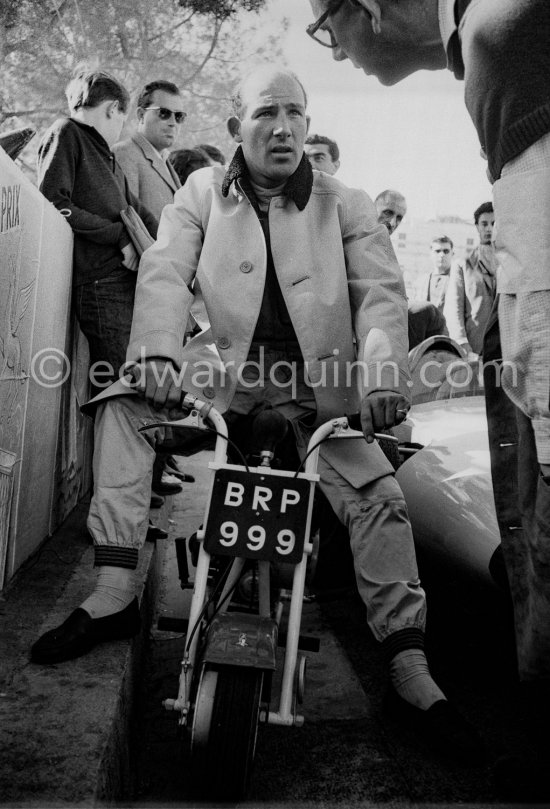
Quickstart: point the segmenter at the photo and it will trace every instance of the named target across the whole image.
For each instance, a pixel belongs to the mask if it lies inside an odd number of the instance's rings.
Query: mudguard
[[[210,625],[207,636],[204,661],[210,663],[237,666],[244,666],[267,670],[274,670],[276,666],[277,632],[277,624],[273,619],[251,614],[233,612],[215,616]]]

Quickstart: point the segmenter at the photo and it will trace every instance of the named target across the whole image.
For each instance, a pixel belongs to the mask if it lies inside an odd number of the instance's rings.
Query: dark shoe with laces
[[[166,466],[170,474],[178,478],[183,482],[195,482],[195,478],[194,476],[181,471],[176,460],[171,456],[166,457]]]
[[[46,664],[58,663],[79,657],[85,654],[98,644],[103,642],[131,638],[139,632],[141,625],[141,620],[137,597],[123,610],[105,617],[94,619],[83,609],[79,607],[58,627],[47,632],[31,647],[31,661],[35,663]]]
[[[155,482],[152,483],[152,490],[156,495],[161,496],[174,495],[180,493],[184,488],[178,483],[173,483],[165,482],[161,481]]]
[[[168,538],[168,532],[156,525],[149,521],[146,537],[146,541],[154,541],[158,539],[163,540]]]
[[[388,715],[400,723],[417,733],[432,747],[439,753],[460,763],[472,766],[482,766],[486,764],[486,752],[482,741],[476,729],[466,721],[456,709],[446,700],[438,700],[426,711],[414,706],[399,696],[392,687],[387,694],[384,707]]]

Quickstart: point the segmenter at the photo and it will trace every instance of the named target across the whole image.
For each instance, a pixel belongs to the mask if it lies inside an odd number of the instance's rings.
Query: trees
[[[82,62],[111,71],[132,91],[154,78],[164,78],[176,82],[186,97],[189,113],[181,138],[187,143],[210,140],[221,145],[223,122],[227,115],[230,90],[244,66],[263,60],[278,58],[277,31],[259,33],[258,13],[269,0],[0,0],[0,64],[3,80],[0,96],[0,132],[30,124],[41,129],[66,110],[64,88],[74,68]]]

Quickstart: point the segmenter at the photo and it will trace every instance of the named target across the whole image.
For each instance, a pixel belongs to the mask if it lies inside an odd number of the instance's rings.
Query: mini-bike
[[[216,434],[214,458],[209,464],[212,480],[202,528],[196,533],[196,570],[177,697],[163,701],[166,709],[175,712],[189,742],[192,780],[212,798],[237,799],[245,795],[250,782],[259,726],[266,723],[290,727],[301,726],[305,720],[299,709],[305,693],[306,661],[305,650],[318,651],[318,639],[299,635],[306,582],[317,549],[310,537],[319,448],[325,440],[363,438],[362,433],[350,428],[347,417],[333,419],[321,425],[311,436],[301,472],[272,468],[276,443],[286,433],[287,421],[273,409],[262,412],[253,425],[262,448],[257,466],[250,466],[242,455],[240,464],[227,463],[228,429],[223,416],[212,406],[186,393],[182,404],[192,412],[181,421],[155,422],[173,428],[212,429]],[[376,434],[376,438],[386,441],[397,441],[390,436]],[[278,646],[284,647],[282,666]]]

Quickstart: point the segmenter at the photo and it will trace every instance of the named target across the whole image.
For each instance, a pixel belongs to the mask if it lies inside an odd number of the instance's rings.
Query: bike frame
[[[317,470],[320,444],[327,439],[358,438],[363,435],[350,428],[346,417],[336,418],[322,424],[312,435],[308,445],[304,471],[298,474],[285,470],[275,470],[265,466],[247,468],[227,463],[228,431],[224,418],[214,407],[187,394],[183,405],[192,408],[191,416],[176,422],[161,422],[173,428],[189,425],[189,418],[210,422],[217,434],[214,458],[209,464],[213,476],[220,469],[242,471],[260,475],[293,478],[298,477],[308,480],[312,489],[319,480]],[[310,497],[305,533],[305,542],[301,559],[294,567],[282,679],[277,711],[269,711],[267,718],[268,723],[285,726],[301,726],[305,719],[294,710],[294,689],[308,558],[313,550],[310,537],[313,497]],[[180,725],[186,725],[190,714],[193,676],[198,676],[201,659],[198,654],[199,644],[199,629],[208,595],[208,580],[211,557],[204,547],[205,532],[202,528],[197,534],[200,544],[190,611],[186,648],[182,662],[177,700],[169,699],[164,702],[165,708],[180,712]],[[269,618],[271,612],[269,578],[270,562],[259,560],[259,603],[258,620]],[[218,610],[221,615],[226,611],[229,603],[229,595],[238,581],[246,559],[236,555],[217,603],[227,602]],[[208,516],[212,495],[212,488],[205,511]],[[391,436],[379,435],[375,437],[391,441]],[[282,609],[278,609],[277,624],[281,617]],[[259,668],[268,666],[260,663]],[[234,661],[227,660],[228,666]]]

